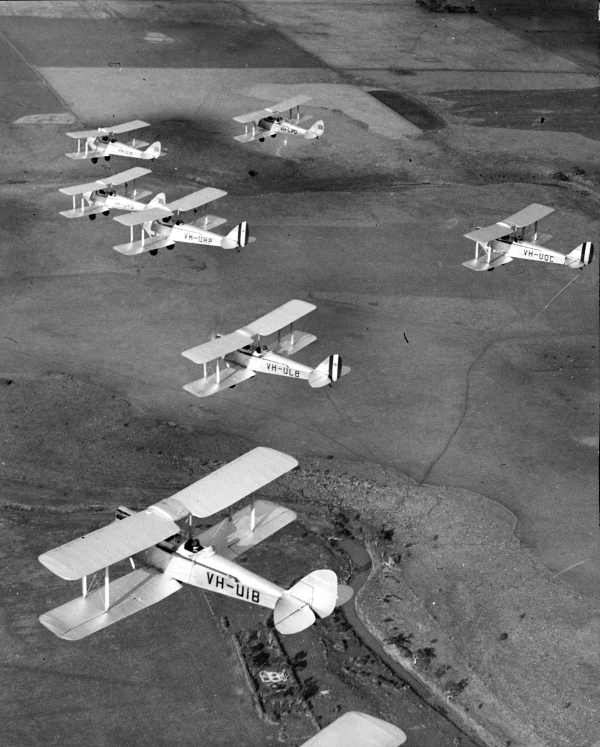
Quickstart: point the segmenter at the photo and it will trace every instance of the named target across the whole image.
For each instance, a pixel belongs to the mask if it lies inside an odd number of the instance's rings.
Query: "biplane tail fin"
[[[325,128],[323,120],[318,120],[306,131],[305,138],[308,139],[316,139],[321,137],[324,133]]]
[[[146,148],[143,152],[143,159],[154,159],[158,158],[161,154],[161,144],[159,141],[155,141]]]
[[[247,221],[242,221],[233,228],[221,241],[221,247],[224,249],[238,249],[246,246],[250,240],[249,229]]]
[[[314,388],[317,388],[332,384],[339,380],[340,378],[350,372],[350,367],[343,366],[341,354],[333,354],[324,360],[309,374],[308,379],[309,385]]]
[[[338,596],[338,584],[336,574],[330,570],[318,570],[310,573],[295,584],[278,599],[274,609],[274,624],[279,633],[286,634],[291,634],[299,632],[309,627],[315,622],[317,615],[321,618],[326,617],[332,613],[336,605]]]
[[[568,254],[566,256],[565,264],[573,268],[580,268],[590,263],[592,259],[594,246],[592,242],[583,242]]]

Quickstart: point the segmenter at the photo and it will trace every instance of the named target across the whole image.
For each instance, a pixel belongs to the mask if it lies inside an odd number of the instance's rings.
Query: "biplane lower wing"
[[[182,588],[180,583],[156,570],[147,568],[139,568],[126,575],[116,579],[108,585],[108,594],[112,605],[105,610],[105,600],[107,592],[104,586],[45,613],[39,617],[40,623],[60,638],[68,640],[79,640],[112,624],[157,603]]]
[[[175,243],[170,237],[159,237],[154,239],[153,238],[126,243],[112,246],[114,250],[122,254],[130,256],[152,251],[172,245]]]
[[[278,338],[275,343],[271,344],[269,347],[274,353],[286,355],[292,355],[296,353],[317,340],[316,336],[310,333],[295,330],[293,333],[287,333]]]
[[[469,260],[462,263],[463,266],[475,271],[487,271],[511,262],[514,260],[507,254],[502,254],[488,262],[485,255],[480,255],[478,258]]]
[[[203,230],[211,230],[227,222],[227,219],[212,215],[205,215],[190,224]]]
[[[241,143],[246,143],[251,142],[257,139],[259,135],[256,131],[255,133],[244,133],[233,137],[235,138],[233,139]]]
[[[60,211],[60,215],[70,219],[94,215],[101,213],[107,210],[106,206],[100,206],[88,205],[81,208],[75,208],[63,211]]]
[[[212,546],[219,555],[232,560],[266,539],[296,519],[295,512],[269,501],[261,500],[256,500],[252,506],[246,506],[233,514],[232,518],[227,518],[200,534],[197,538],[204,547]]]
[[[84,150],[67,153],[65,155],[69,158],[73,160],[84,160],[89,159],[93,157],[99,157],[99,154],[95,153],[92,149],[88,149],[87,154]]]
[[[215,374],[191,382],[184,385],[182,388],[197,397],[205,397],[210,396],[219,392],[233,387],[255,376],[254,372],[246,368],[239,368],[236,366],[232,366],[220,370],[219,375]]]

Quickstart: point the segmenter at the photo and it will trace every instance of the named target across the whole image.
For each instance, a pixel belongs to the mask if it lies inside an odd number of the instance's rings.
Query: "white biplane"
[[[316,121],[307,130],[299,125],[304,119],[300,115],[300,106],[310,100],[309,96],[299,95],[260,110],[233,117],[234,121],[244,124],[244,133],[233,138],[242,143],[254,141],[264,142],[266,136],[274,138],[279,134],[300,136],[306,139],[319,139],[324,133],[324,122],[320,120]],[[289,111],[289,118],[278,116],[282,111]]]
[[[226,249],[239,249],[255,239],[249,236],[249,229],[247,221],[242,221],[224,236],[210,230],[224,223],[226,219],[211,215],[206,215],[191,223],[184,223],[179,216],[184,212],[192,210],[227,195],[225,191],[210,187],[206,187],[169,203],[155,204],[142,210],[115,217],[114,220],[130,228],[130,241],[113,247],[117,251],[126,255],[134,255],[148,252],[155,256],[160,248],[172,249],[177,242],[217,246]],[[140,240],[134,241],[133,230],[136,225],[141,226]]]
[[[551,214],[555,209],[539,204],[531,204],[522,210],[492,225],[477,229],[464,236],[475,242],[475,255],[473,259],[463,262],[463,266],[476,271],[490,270],[512,261],[516,258],[563,265],[577,269],[590,263],[593,253],[593,246],[591,242],[583,242],[567,254],[542,246],[538,241],[545,241],[551,237],[547,235],[538,237],[537,222]]]
[[[332,384],[340,378],[350,372],[350,368],[342,365],[340,354],[331,355],[314,368],[291,360],[280,354],[292,355],[318,339],[313,334],[293,330],[293,323],[317,307],[313,304],[300,300],[292,300],[230,334],[216,337],[208,342],[184,351],[182,355],[194,362],[203,366],[203,377],[183,386],[185,390],[198,397],[205,397],[234,386],[261,373],[307,380],[310,386],[315,388]],[[271,344],[265,345],[262,338],[277,335]],[[207,365],[215,361],[215,372],[209,375]],[[280,332],[285,328],[289,328],[285,335]],[[221,367],[221,359],[225,365]]]
[[[158,158],[161,154],[161,145],[159,141],[149,144],[143,140],[135,139],[128,143],[119,142],[115,137],[116,135],[150,126],[149,123],[139,120],[134,120],[126,123],[93,129],[66,133],[67,136],[77,140],[77,151],[65,154],[68,158],[79,160],[89,159],[93,163],[97,163],[102,156],[108,162],[112,155],[149,160]],[[82,150],[81,140],[85,142]]]
[[[97,214],[109,215],[111,209],[130,212],[144,209],[153,205],[152,201],[147,204],[139,201],[152,193],[150,191],[133,189],[131,195],[127,194],[128,184],[141,177],[150,173],[150,169],[139,167],[135,167],[119,173],[87,183],[58,189],[63,194],[72,196],[73,206],[71,210],[60,211],[60,214],[67,218],[76,218],[88,215],[90,220],[94,220]],[[157,203],[164,202],[164,195],[159,194],[154,199]],[[125,193],[120,192],[115,188],[125,184]],[[76,197],[80,197],[80,204],[77,208]]]
[[[186,584],[274,610],[274,625],[283,634],[296,633],[312,625],[317,616],[323,618],[332,613],[338,601],[337,575],[331,570],[313,571],[286,590],[236,563],[234,559],[297,518],[295,512],[265,500],[256,500],[208,529],[194,536],[191,518],[213,516],[297,466],[297,460],[283,453],[266,447],[257,447],[173,495],[137,512],[120,506],[112,523],[40,555],[39,560],[49,571],[66,580],[81,580],[83,595],[40,616],[39,621],[57,636],[67,640],[79,640],[168,597]],[[128,558],[133,570],[110,582],[109,566]],[[88,577],[103,570],[104,583],[93,590]],[[347,602],[349,586],[339,585],[340,598]],[[187,531],[176,522],[188,525]]]

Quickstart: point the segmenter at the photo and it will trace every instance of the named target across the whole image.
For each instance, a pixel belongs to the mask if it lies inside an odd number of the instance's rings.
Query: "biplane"
[[[130,228],[130,241],[113,247],[117,251],[126,255],[134,255],[146,252],[155,256],[160,248],[173,249],[177,242],[218,246],[224,249],[239,249],[255,239],[249,236],[248,222],[243,221],[238,224],[224,236],[213,232],[212,229],[226,222],[226,219],[211,215],[206,215],[191,223],[184,223],[180,216],[183,212],[196,211],[200,207],[226,195],[225,191],[210,187],[206,187],[169,203],[155,204],[142,210],[115,217],[114,220]],[[134,242],[134,226],[141,226],[139,240]]]
[[[90,220],[94,220],[97,214],[109,215],[111,209],[125,211],[137,211],[152,206],[152,201],[147,204],[139,201],[152,193],[150,191],[133,188],[131,194],[127,194],[129,184],[142,176],[152,173],[150,169],[139,167],[135,167],[113,175],[87,183],[62,188],[58,191],[72,197],[73,205],[71,210],[60,211],[61,215],[67,218],[76,218],[88,215]],[[158,202],[164,202],[164,195],[159,194],[154,199]],[[116,190],[124,184],[124,193]],[[79,208],[77,204],[77,198],[79,198]]]
[[[77,140],[77,151],[65,154],[68,158],[79,160],[89,159],[94,164],[101,158],[108,162],[113,155],[148,160],[158,158],[161,154],[161,145],[159,141],[149,144],[145,141],[133,138],[128,144],[118,141],[115,136],[120,134],[150,126],[149,123],[139,120],[135,120],[118,125],[114,125],[87,130],[66,133],[67,136]],[[82,140],[84,144],[82,149]]]
[[[476,271],[490,270],[513,261],[513,259],[523,259],[564,265],[577,269],[589,264],[593,255],[593,243],[583,242],[567,254],[545,247],[538,243],[550,239],[550,235],[538,236],[538,221],[554,212],[553,208],[538,204],[531,204],[522,210],[492,225],[477,229],[464,236],[475,242],[475,255],[473,259],[463,262],[463,266]]]
[[[174,494],[138,512],[120,506],[112,523],[40,555],[39,562],[64,580],[81,580],[82,595],[40,616],[39,621],[57,636],[67,640],[79,640],[168,597],[186,584],[271,609],[276,629],[284,635],[299,632],[332,613],[338,601],[337,575],[331,570],[314,570],[286,590],[234,562],[236,558],[284,527],[297,517],[293,511],[266,500],[255,500],[208,529],[195,533],[191,517],[205,518],[222,511],[296,467],[298,462],[287,454],[265,447],[257,447]],[[111,581],[109,573],[110,566],[126,560],[131,564],[131,571]],[[342,604],[349,599],[348,588],[343,584],[339,586]],[[104,582],[96,586],[94,580],[97,572],[103,572]]]
[[[293,326],[296,321],[316,308],[313,304],[300,300],[292,300],[230,334],[216,337],[210,341],[184,351],[182,355],[195,363],[203,366],[203,377],[182,386],[185,390],[198,397],[205,397],[235,386],[259,373],[263,373],[306,380],[313,389],[332,384],[351,371],[349,367],[342,365],[342,357],[338,354],[331,355],[314,368],[291,360],[282,354],[292,355],[318,339],[313,334],[294,330]],[[262,338],[275,336],[273,342],[266,344]],[[214,372],[209,373],[208,365],[215,362]]]
[[[245,143],[255,141],[264,142],[266,137],[276,138],[277,134],[300,136],[306,139],[319,139],[324,133],[324,122],[320,120],[316,121],[307,129],[299,125],[308,118],[301,118],[300,106],[309,101],[311,97],[300,95],[259,110],[233,117],[234,121],[244,124],[244,133],[233,138],[239,142]],[[288,111],[288,119],[279,114],[284,111]]]
[[[407,737],[403,730],[390,723],[362,712],[352,711],[345,713],[300,746],[303,747],[343,747],[352,745],[352,747],[399,747],[406,742]]]

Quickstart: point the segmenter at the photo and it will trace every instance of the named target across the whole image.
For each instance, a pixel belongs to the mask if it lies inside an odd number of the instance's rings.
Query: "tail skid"
[[[275,606],[273,616],[275,628],[282,634],[291,634],[299,632],[311,626],[315,621],[317,615],[322,618],[326,617],[332,613],[336,605],[338,596],[338,586],[336,574],[330,570],[318,570],[310,573],[295,584],[280,597]]]

